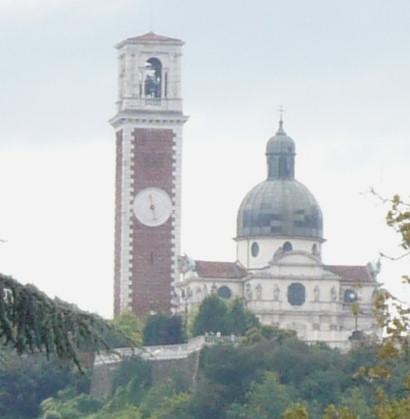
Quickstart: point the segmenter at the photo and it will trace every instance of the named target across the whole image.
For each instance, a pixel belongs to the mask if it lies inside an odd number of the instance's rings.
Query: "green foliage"
[[[157,386],[151,387],[151,368],[149,363],[138,358],[134,358],[123,362],[114,377],[114,392],[105,400],[96,399],[86,393],[78,394],[73,387],[59,393],[58,397],[50,398],[44,401],[41,406],[44,415],[54,415],[63,419],[70,419],[79,418],[83,419],[140,418],[188,418],[192,417],[188,411],[190,397],[187,391],[187,383],[178,372]]]
[[[387,334],[378,353],[378,360],[372,368],[361,368],[360,372],[368,381],[381,380],[390,384],[397,375],[397,367],[405,361],[406,367],[400,370],[404,371],[408,378],[400,394],[388,394],[381,387],[377,391],[375,413],[377,418],[395,418],[410,417],[410,342],[409,338],[410,330],[410,308],[408,303],[400,300],[384,290],[378,294],[375,306],[376,313],[380,326],[384,327]],[[389,203],[390,207],[386,217],[387,224],[399,234],[401,247],[406,251],[399,258],[408,257],[410,253],[410,204],[402,200],[399,195],[395,195],[391,200],[382,200]],[[410,276],[406,275],[402,279],[405,285],[410,286]]]
[[[67,389],[64,391],[60,392],[59,397],[55,398],[48,398],[41,403],[41,407],[44,415],[44,417],[58,417],[64,419],[70,419],[85,418],[99,410],[102,405],[102,401],[96,399],[85,393],[79,395],[72,389]]]
[[[152,368],[149,361],[144,360],[137,356],[123,360],[114,374],[113,379],[113,388],[114,390],[120,387],[125,387],[128,383],[133,382],[133,398],[141,399],[143,394],[151,385]],[[137,392],[137,388],[141,389]],[[139,393],[138,398],[136,393]]]
[[[242,345],[238,347],[220,345],[204,349],[200,359],[199,381],[191,400],[192,409],[198,417],[228,418],[281,417],[286,409],[293,414],[305,414],[294,412],[306,410],[311,418],[321,418],[329,404],[334,404],[339,412],[344,408],[355,414],[360,414],[362,418],[367,418],[369,410],[377,403],[372,395],[376,388],[374,384],[356,373],[360,365],[371,365],[377,355],[377,348],[363,347],[344,355],[322,344],[308,345],[285,333],[281,339],[262,340],[251,345]],[[405,379],[404,375],[399,376],[395,388],[402,386]],[[299,409],[290,406],[299,401],[303,402],[303,408]],[[408,371],[409,365],[401,367]],[[352,392],[352,386],[358,390]]]
[[[62,419],[62,417],[59,413],[51,411],[49,411],[44,415],[44,419]]]
[[[157,345],[161,345],[167,343],[167,333],[168,317],[165,315],[160,313],[158,314],[152,315],[147,318],[143,331],[143,344],[147,346]]]
[[[162,405],[166,399],[172,398],[173,394],[177,393],[176,384],[172,378],[168,378],[163,382],[156,386],[150,389],[146,394],[141,403],[140,407],[143,417],[149,417],[156,410],[160,410]]]
[[[229,334],[228,309],[226,302],[214,294],[205,298],[200,306],[198,313],[193,322],[192,331],[193,336],[198,336],[203,335],[206,333],[215,333],[219,332],[224,335]]]
[[[350,412],[347,408],[343,407],[339,409],[338,409],[333,405],[331,404],[326,408],[325,413],[323,417],[323,419],[359,419],[362,418],[355,413]]]
[[[76,386],[79,382],[83,381],[84,377],[76,371],[72,371],[72,364],[54,358],[47,360],[44,355],[38,354],[28,355],[23,357],[17,356],[14,352],[8,351],[3,349],[2,357],[2,361],[0,365],[0,417],[15,418],[34,418],[38,416],[40,412],[40,403],[46,398],[53,396],[61,389],[68,385]]]
[[[38,352],[45,352],[47,356],[55,355],[63,359],[73,360],[81,370],[78,354],[78,350],[96,351],[110,348],[105,339],[110,335],[116,334],[116,330],[100,317],[80,310],[75,306],[62,301],[56,298],[52,300],[33,285],[23,285],[12,278],[0,274],[0,341],[5,345],[9,345],[16,350],[18,354]]]
[[[192,327],[192,332],[193,336],[203,335],[206,333],[216,333],[220,332],[223,335],[244,335],[246,331],[254,327],[259,327],[259,321],[255,315],[249,310],[245,308],[243,301],[240,299],[236,299],[231,302],[226,301],[214,294],[204,299],[194,320]]]
[[[386,218],[387,224],[390,226],[400,235],[402,248],[408,250],[410,249],[410,204],[403,201],[398,194],[395,194],[390,202],[391,204],[391,208],[388,212]]]
[[[86,418],[87,419],[143,419],[140,410],[135,406],[130,404],[126,404],[126,405],[120,408],[114,412],[108,412],[101,411],[97,414]]]
[[[340,405],[346,408],[353,414],[354,414],[361,419],[370,419],[374,418],[371,406],[369,405],[368,401],[371,401],[366,396],[362,388],[356,387],[352,387],[347,389],[347,390],[341,399]]]
[[[168,321],[167,330],[167,344],[178,344],[186,342],[187,338],[181,316],[171,316]]]
[[[385,290],[379,293],[375,306],[376,312],[380,326],[384,327],[388,335],[388,339],[383,347],[379,358],[384,359],[395,358],[402,350],[410,356],[410,349],[408,337],[410,333],[410,309],[409,304],[400,300]],[[395,230],[400,235],[400,245],[406,252],[397,258],[409,257],[410,253],[410,204],[402,200],[399,195],[395,195],[391,200],[383,200],[391,205],[386,217],[387,224]],[[410,286],[410,277],[406,274],[403,278],[404,285]],[[381,255],[387,257],[389,256]]]
[[[297,403],[292,407],[288,409],[284,412],[283,418],[286,419],[309,419],[309,415],[306,407],[302,406],[301,404]]]
[[[292,393],[292,388],[279,383],[279,381],[276,373],[269,371],[263,374],[263,378],[261,382],[253,382],[249,391],[246,396],[246,402],[244,406],[246,407],[246,418],[263,419],[280,419],[287,408],[288,408],[293,404],[294,396]]]
[[[192,419],[193,415],[190,409],[191,394],[185,392],[174,394],[173,396],[164,398],[160,406],[151,414],[150,419]]]
[[[143,327],[142,323],[138,317],[133,313],[129,311],[126,311],[121,314],[113,319],[112,323],[114,327],[120,330],[128,337],[134,341],[137,346],[142,345],[142,331]]]
[[[245,335],[246,331],[254,327],[259,327],[259,321],[257,317],[249,310],[245,309],[244,303],[242,299],[236,298],[229,304],[228,309],[228,314],[229,334],[233,334],[241,336]]]
[[[377,404],[375,408],[375,414],[377,419],[393,419],[410,418],[410,398],[408,395],[398,400],[393,398],[388,398],[381,387],[378,391]],[[410,391],[410,388],[407,388],[407,391]]]
[[[377,357],[377,348],[363,347],[344,355],[321,344],[309,346],[287,335],[282,340],[266,339],[251,345],[220,345],[204,348],[200,356],[197,386],[189,391],[187,382],[177,374],[158,385],[150,387],[148,380],[143,378],[149,375],[142,362],[124,363],[118,374],[115,392],[104,401],[94,400],[87,395],[82,398],[74,393],[63,393],[58,397],[44,402],[44,413],[60,414],[62,418],[68,417],[86,419],[141,417],[154,419],[165,418],[261,419],[266,418],[303,418],[322,419],[325,413],[327,417],[372,419],[376,417],[374,409],[378,408],[379,415],[406,412],[406,399],[389,396],[406,395],[397,391],[407,385],[405,372],[399,374],[397,370],[389,385],[384,385],[378,399],[372,396],[376,391],[376,384],[356,372],[359,365],[369,366]],[[399,368],[409,371],[409,366],[403,359]],[[405,416],[385,416],[401,418]]]
[[[181,317],[177,316],[169,317],[163,314],[155,314],[147,318],[143,331],[143,344],[147,346],[162,345],[167,345],[183,343],[186,341],[186,337]]]
[[[272,325],[262,325],[258,327],[253,327],[247,330],[244,337],[243,342],[242,340],[243,345],[251,345],[269,341],[274,341],[278,343],[282,343],[286,339],[292,339],[296,338],[296,332],[292,330],[284,330]]]
[[[196,390],[193,395],[192,402],[192,409],[199,418],[205,418],[209,417],[216,418],[223,417],[223,412],[229,404],[236,402],[242,403],[254,377],[258,375],[258,365],[260,361],[257,357],[253,357],[245,347],[239,347],[235,348],[227,345],[217,345],[217,346],[203,349],[200,359],[200,375]]]

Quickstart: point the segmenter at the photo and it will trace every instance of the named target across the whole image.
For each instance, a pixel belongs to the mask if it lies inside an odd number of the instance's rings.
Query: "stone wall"
[[[152,383],[155,385],[162,383],[166,378],[171,377],[177,373],[184,379],[190,381],[192,385],[195,385],[197,374],[199,355],[200,351],[195,351],[182,358],[170,359],[148,359],[152,367]],[[95,365],[92,377],[90,393],[95,397],[105,397],[111,394],[113,390],[113,378],[122,360],[118,357],[115,362],[102,363]]]

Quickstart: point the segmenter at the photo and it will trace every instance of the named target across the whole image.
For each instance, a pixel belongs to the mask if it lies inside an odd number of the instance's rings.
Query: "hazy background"
[[[342,2],[289,0],[217,1],[161,0],[153,1],[121,0],[0,0],[0,239],[9,240],[0,244],[0,270],[24,283],[31,282],[48,293],[110,318],[112,311],[114,188],[114,133],[107,121],[115,114],[117,68],[115,44],[123,39],[150,31],[184,40],[183,75],[184,113],[190,116],[184,131],[183,200],[183,252],[197,259],[235,260],[236,213],[245,193],[266,177],[265,144],[277,130],[278,108],[283,105],[286,132],[295,140],[297,149],[296,176],[316,195],[324,214],[324,262],[330,264],[363,264],[378,258],[379,251],[399,255],[398,238],[384,226],[385,209],[368,192],[371,187],[387,198],[397,192],[409,197],[410,117],[410,3],[405,0],[346,0]],[[383,262],[382,281],[400,295],[400,274],[409,273],[408,259],[398,264]]]

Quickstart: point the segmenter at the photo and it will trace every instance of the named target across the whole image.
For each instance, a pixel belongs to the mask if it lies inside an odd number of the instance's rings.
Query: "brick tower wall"
[[[172,266],[174,255],[174,212],[165,224],[155,227],[149,227],[140,223],[133,214],[132,219],[132,245],[131,274],[132,278],[131,289],[132,310],[135,314],[144,317],[152,311],[161,311],[166,313],[170,311],[171,285],[173,275]],[[132,136],[134,155],[133,164],[131,168],[135,193],[145,188],[158,186],[167,192],[175,207],[174,185],[175,181],[174,174],[174,149],[175,143],[173,131],[168,129],[153,129],[139,128],[134,130]]]

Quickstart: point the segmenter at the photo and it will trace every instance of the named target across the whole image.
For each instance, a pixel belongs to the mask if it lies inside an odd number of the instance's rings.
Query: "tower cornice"
[[[132,112],[121,112],[114,116],[109,122],[115,129],[124,125],[146,125],[147,127],[154,124],[157,125],[180,125],[185,123],[189,118],[189,116],[186,116],[178,112],[149,112],[139,111],[138,113]]]

